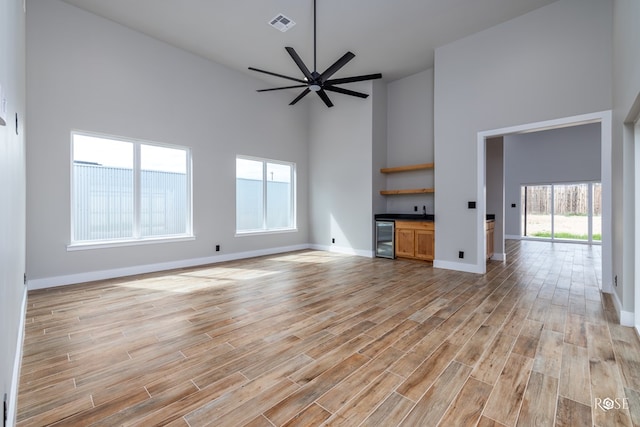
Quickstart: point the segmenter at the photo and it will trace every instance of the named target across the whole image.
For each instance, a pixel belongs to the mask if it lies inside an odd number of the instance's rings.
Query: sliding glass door
[[[522,236],[527,237],[556,240],[591,242],[599,242],[601,238],[601,183],[573,183],[571,184],[550,184],[544,185],[522,186],[521,190],[522,222]]]

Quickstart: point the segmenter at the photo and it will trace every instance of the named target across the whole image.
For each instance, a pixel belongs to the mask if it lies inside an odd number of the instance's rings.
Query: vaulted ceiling
[[[313,0],[63,0],[71,4],[173,45],[255,77],[264,79],[267,84],[282,85],[283,81],[249,71],[249,66],[301,78],[300,72],[285,50],[285,46],[293,46],[306,64],[313,65]],[[357,56],[336,74],[334,78],[381,72],[385,81],[392,81],[415,73],[433,66],[435,48],[496,25],[551,3],[556,0],[317,0],[318,71],[322,71],[350,49]],[[280,32],[267,24],[278,14],[284,14],[297,24],[286,32]]]

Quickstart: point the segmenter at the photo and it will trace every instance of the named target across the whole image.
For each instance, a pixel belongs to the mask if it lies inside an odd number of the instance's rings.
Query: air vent
[[[270,23],[268,24],[282,32],[285,32],[292,27],[295,26],[295,22],[289,18],[282,14],[278,14],[278,15],[268,22]]]

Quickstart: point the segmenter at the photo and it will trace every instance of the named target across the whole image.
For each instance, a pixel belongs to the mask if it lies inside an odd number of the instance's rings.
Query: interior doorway
[[[504,136],[577,126],[592,123],[600,123],[600,153],[601,201],[602,223],[601,227],[602,261],[602,291],[610,293],[612,289],[612,244],[611,240],[612,232],[611,214],[612,206],[612,194],[611,183],[612,179],[611,162],[611,111],[603,111],[594,113],[522,125],[479,132],[477,136],[478,161],[477,168],[477,193],[478,207],[476,220],[477,224],[477,250],[480,255],[478,260],[477,271],[486,272],[486,240],[485,225],[487,210],[487,142]],[[516,203],[503,198],[502,209],[518,209]],[[510,237],[505,233],[504,238]]]

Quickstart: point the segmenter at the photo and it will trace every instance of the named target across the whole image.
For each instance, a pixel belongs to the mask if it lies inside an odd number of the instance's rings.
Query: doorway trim
[[[476,221],[477,225],[476,229],[477,233],[476,237],[478,258],[476,268],[483,273],[486,273],[486,236],[484,228],[484,221],[486,217],[486,139],[495,137],[575,126],[590,123],[601,123],[601,167],[602,201],[602,274],[601,291],[608,293],[613,293],[612,278],[612,169],[611,165],[612,153],[612,114],[611,110],[597,112],[514,126],[483,131],[477,133],[477,197],[478,205]]]
[[[624,278],[624,282],[628,283],[629,281],[633,284],[630,292],[633,292],[633,317],[629,326],[635,327],[637,333],[640,335],[640,228],[636,220],[640,215],[640,94],[639,92],[632,106],[623,123],[623,151],[630,147],[633,151],[633,164],[629,166],[630,172],[624,172],[623,179],[623,187],[628,181],[633,183],[629,186],[633,188],[633,205],[630,210],[623,207],[623,226],[634,226],[634,239],[629,248],[633,251],[632,259],[626,263],[630,265],[623,265]],[[622,292],[629,291],[623,288]],[[626,276],[630,276],[629,280]]]
[[[634,303],[634,317],[633,324],[638,334],[640,334],[640,244],[640,228],[636,219],[640,216],[640,111],[635,119],[632,129],[633,133],[634,165],[634,173],[635,179],[634,186],[635,190],[634,199],[634,211],[632,220],[635,226],[634,245],[633,281]]]

